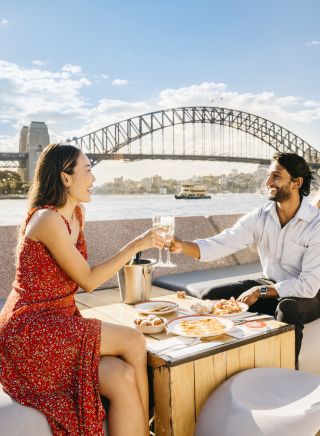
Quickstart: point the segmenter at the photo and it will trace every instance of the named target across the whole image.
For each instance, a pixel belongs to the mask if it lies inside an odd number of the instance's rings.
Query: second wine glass
[[[164,264],[165,267],[170,267],[168,268],[176,267],[176,265],[175,264],[171,262],[170,255],[170,244],[174,235],[175,227],[175,220],[174,216],[168,215],[162,215],[161,218],[161,228],[164,230],[163,235],[165,239],[165,248],[167,252],[167,259],[165,263]]]

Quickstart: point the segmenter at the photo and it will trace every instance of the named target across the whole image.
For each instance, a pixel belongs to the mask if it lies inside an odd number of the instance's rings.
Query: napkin
[[[199,351],[207,350],[224,343],[221,341],[214,341],[203,343],[197,343],[194,345],[190,345],[194,342],[195,338],[181,337],[173,337],[161,341],[155,342],[148,344],[148,351],[154,352],[168,356],[174,358],[178,357],[182,357],[193,354]],[[173,348],[175,345],[177,349]],[[185,348],[179,348],[184,347]]]
[[[195,353],[213,348],[224,343],[225,342],[219,341],[211,341],[213,342],[201,343],[176,350],[175,349],[171,349],[166,352],[164,350],[164,354],[170,357],[174,358],[183,357],[194,354]]]

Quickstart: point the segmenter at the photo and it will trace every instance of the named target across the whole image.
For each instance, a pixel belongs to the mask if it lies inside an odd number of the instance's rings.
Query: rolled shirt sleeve
[[[200,258],[197,260],[204,262],[212,261],[231,254],[247,247],[255,242],[254,233],[255,225],[260,212],[260,207],[242,217],[233,227],[225,230],[219,234],[205,239],[197,239],[193,241],[199,246],[200,254]]]

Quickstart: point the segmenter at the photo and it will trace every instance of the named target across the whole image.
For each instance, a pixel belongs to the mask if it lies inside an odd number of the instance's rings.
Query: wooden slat
[[[242,371],[247,369],[254,368],[255,363],[254,352],[254,343],[250,344],[239,347],[239,367],[240,371]]]
[[[201,409],[208,398],[213,391],[215,387],[214,366],[214,360],[212,356],[205,358],[201,359],[194,362],[194,368],[195,390],[195,400],[196,418],[197,420]]]
[[[194,368],[193,361],[179,366],[170,368],[171,394],[172,401],[171,403],[173,436],[193,436],[195,427],[195,411],[194,372]]]
[[[280,367],[280,345],[281,345],[279,336],[273,336],[256,342],[254,343],[255,349],[255,367],[274,367],[276,368]]]
[[[240,349],[236,348],[230,350],[226,352],[226,363],[227,361],[226,370],[226,377],[229,378],[233,375],[240,371],[240,367],[239,350]]]
[[[153,383],[155,406],[155,434],[158,436],[172,436],[171,419],[171,399],[170,380],[169,367],[162,367],[160,368],[156,368],[153,373]]]
[[[217,354],[213,356],[214,366],[214,387],[215,389],[221,385],[226,379],[227,378],[226,367],[226,352],[222,352]]]
[[[88,309],[88,307],[80,303],[76,302],[77,309],[78,308],[81,312],[81,310]]]
[[[121,303],[120,297],[119,290],[115,289],[110,289],[106,290],[96,291],[90,293],[86,292],[76,294],[75,299],[78,302],[89,307],[105,306],[110,304]]]
[[[280,335],[281,347],[281,353],[280,357],[281,367],[283,368],[294,369],[295,367],[295,331],[291,331]]]

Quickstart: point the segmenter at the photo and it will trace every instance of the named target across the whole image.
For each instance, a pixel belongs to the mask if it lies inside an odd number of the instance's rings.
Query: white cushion
[[[320,346],[319,342],[320,332],[320,318],[314,321],[304,325],[303,336],[301,350],[299,356],[299,370],[306,371],[320,376]]]
[[[24,406],[14,400],[2,390],[1,385],[0,386],[0,434],[5,436],[33,436],[37,435],[46,436],[53,436],[46,418],[42,413],[35,409]]]
[[[209,398],[201,411],[197,422],[195,436],[286,436],[314,436],[320,428],[320,377],[299,371],[275,368],[254,368],[235,375],[222,384]]]

